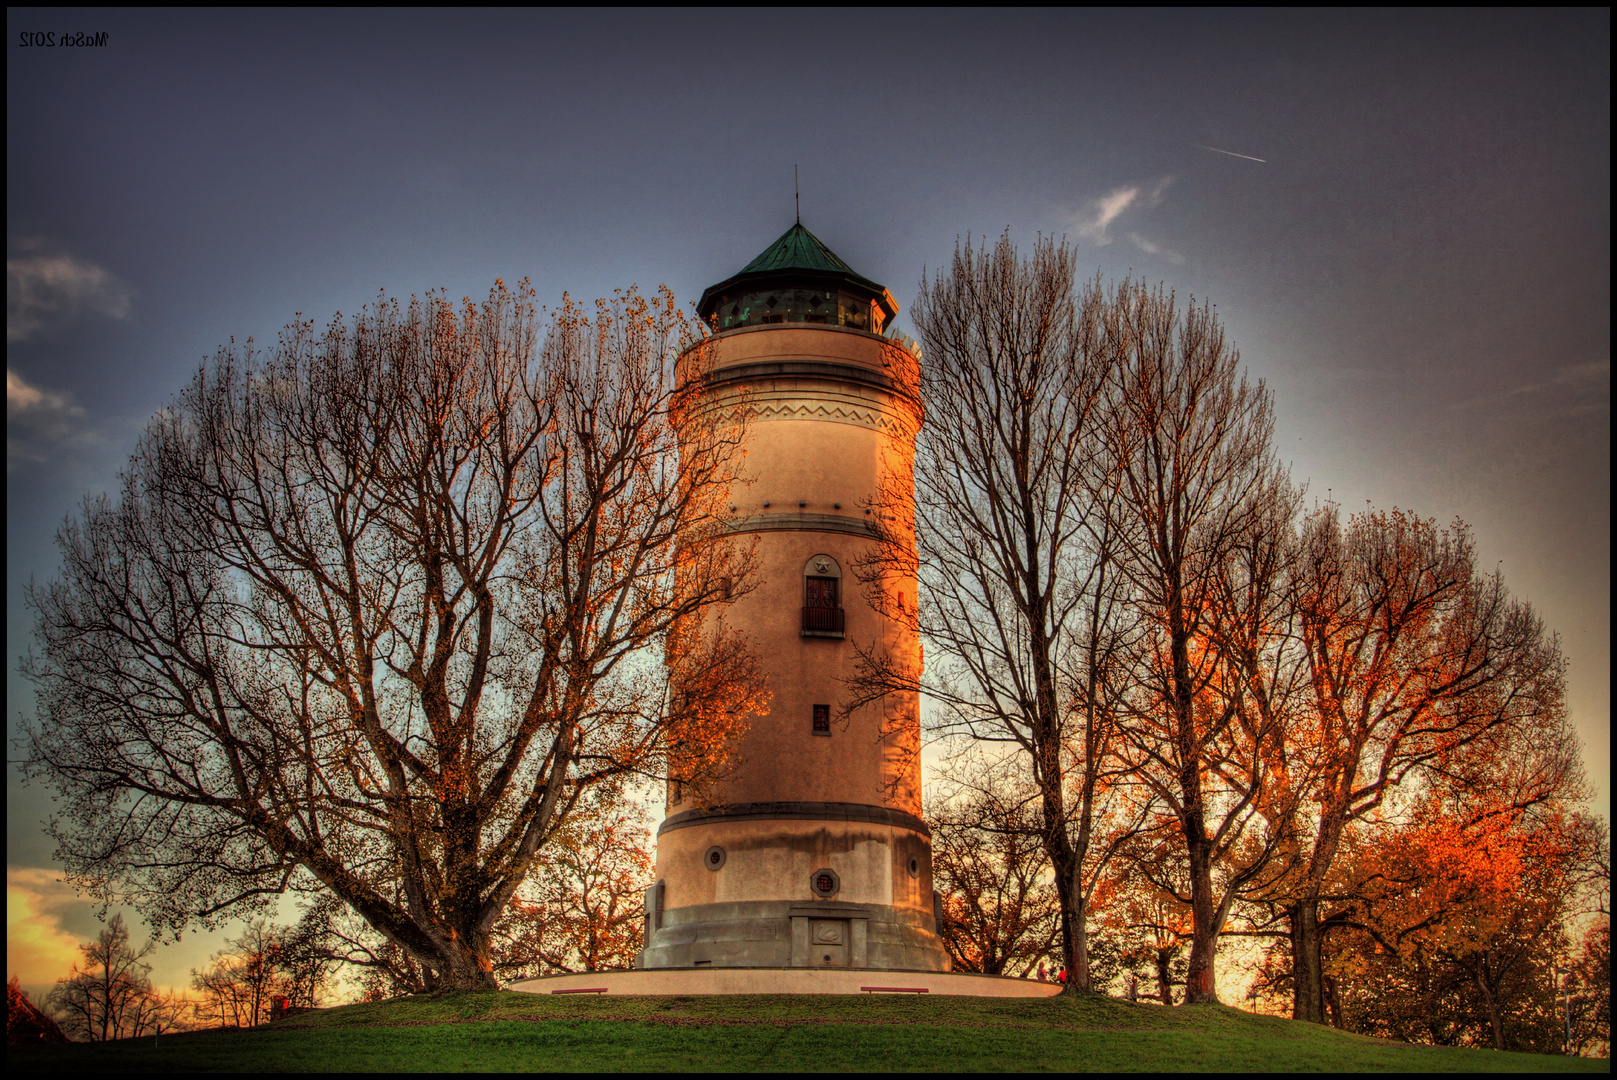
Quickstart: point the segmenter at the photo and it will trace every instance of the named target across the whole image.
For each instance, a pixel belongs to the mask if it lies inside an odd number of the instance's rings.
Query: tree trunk
[[[1065,920],[1067,941],[1065,945],[1068,981],[1063,993],[1075,993],[1092,991],[1092,984],[1087,944],[1087,909],[1082,896],[1074,897],[1074,906],[1067,914]]]
[[[1322,986],[1324,999],[1329,1008],[1333,1026],[1339,1030],[1344,1029],[1344,1024],[1340,999],[1336,978],[1329,976],[1322,976]]]
[[[489,943],[486,938],[476,939],[470,935],[462,936],[452,931],[438,956],[420,958],[426,965],[435,968],[439,976],[438,983],[441,988],[464,991],[484,991],[501,989],[494,975],[490,955]]]
[[[1192,919],[1192,940],[1188,963],[1185,1004],[1218,1004],[1215,973],[1216,946],[1221,927],[1217,925],[1217,906],[1214,901],[1211,877],[1211,843],[1206,837],[1200,814],[1196,812],[1186,830],[1188,840]]]
[[[1322,956],[1322,933],[1318,920],[1318,899],[1305,896],[1286,911],[1290,927],[1290,945],[1292,957],[1294,992],[1293,1018],[1320,1025],[1325,1023]]]
[[[1173,1003],[1170,971],[1171,949],[1167,948],[1156,948],[1155,953],[1155,964],[1159,998],[1162,1004],[1171,1007]]]
[[[1045,823],[1044,848],[1051,861],[1059,903],[1063,938],[1063,957],[1067,978],[1061,993],[1074,994],[1091,990],[1086,931],[1087,916],[1081,880],[1083,848],[1074,844],[1067,830],[1062,768],[1056,691],[1052,665],[1046,656],[1050,644],[1036,621],[1033,631],[1033,662],[1038,690],[1039,714],[1037,720],[1039,760],[1036,774],[1041,790],[1041,800]]]
[[[1090,982],[1086,934],[1087,917],[1081,891],[1073,887],[1072,864],[1075,860],[1072,846],[1064,834],[1047,835],[1043,839],[1045,851],[1051,862],[1057,893],[1061,934],[1061,952],[1066,978],[1061,990],[1063,994],[1091,990]],[[1062,813],[1059,795],[1046,790],[1043,798],[1045,821],[1060,820],[1056,815]]]
[[[1187,848],[1192,920],[1192,942],[1187,965],[1185,1004],[1217,1004],[1215,963],[1217,939],[1222,927],[1217,924],[1218,906],[1214,900],[1211,870],[1213,843],[1207,831],[1201,782],[1202,750],[1195,722],[1194,703],[1195,686],[1191,671],[1185,601],[1176,566],[1168,606],[1173,683],[1174,739],[1180,773],[1179,777],[1182,805],[1180,819]]]
[[[1474,971],[1474,979],[1486,1005],[1494,1048],[1501,1051],[1505,1049],[1500,1011],[1496,997],[1491,988],[1487,977],[1488,965],[1485,957]]]

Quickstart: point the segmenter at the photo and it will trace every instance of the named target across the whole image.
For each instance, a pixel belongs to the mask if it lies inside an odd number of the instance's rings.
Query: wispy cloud
[[[145,943],[148,928],[136,910],[115,904],[109,912],[96,897],[80,893],[64,881],[60,869],[8,865],[6,869],[7,897],[7,979],[15,974],[37,1004],[58,980],[68,976],[73,965],[82,961],[80,944],[94,938],[111,913],[122,914],[131,933],[131,944],[138,949]],[[147,958],[156,991],[186,993],[189,989],[188,970],[202,966],[213,952],[226,944],[230,931],[222,928],[213,930],[197,929],[185,935],[185,943],[166,943]]]
[[[1088,216],[1079,218],[1078,231],[1080,236],[1099,246],[1105,246],[1111,242],[1108,230],[1112,223],[1139,199],[1140,189],[1136,186],[1126,186],[1115,189],[1103,197],[1092,201]]]
[[[1558,415],[1584,415],[1609,409],[1609,385],[1611,365],[1608,359],[1558,367],[1546,378],[1469,398],[1448,407],[1452,410],[1465,410],[1517,399],[1553,403]],[[1597,398],[1593,401],[1588,400],[1592,393]]]
[[[1136,247],[1147,254],[1160,255],[1173,265],[1182,265],[1185,261],[1184,256],[1177,252],[1163,247],[1148,240],[1136,233],[1131,232],[1128,238]]]
[[[1610,378],[1611,366],[1609,359],[1558,368],[1553,378],[1553,382],[1559,385],[1580,387],[1589,386]]]
[[[1172,177],[1164,177],[1148,190],[1144,185],[1132,184],[1121,186],[1090,202],[1077,216],[1076,225],[1078,234],[1098,246],[1105,246],[1111,243],[1110,227],[1129,210],[1158,206],[1172,181]]]
[[[23,464],[41,463],[49,459],[49,451],[60,446],[94,441],[94,436],[84,425],[85,412],[68,394],[40,388],[31,384],[8,367],[6,374],[7,402],[7,474]]]
[[[1587,363],[1565,366],[1556,369],[1549,379],[1517,386],[1508,391],[1509,396],[1536,394],[1552,389],[1569,390],[1576,393],[1595,388],[1602,382],[1609,382],[1611,368],[1609,359]]]
[[[1173,181],[1173,177],[1162,177],[1152,185],[1138,184],[1123,185],[1090,202],[1074,217],[1077,234],[1097,246],[1107,246],[1114,241],[1113,228],[1123,217],[1160,205]],[[1184,256],[1144,237],[1137,229],[1126,232],[1126,238],[1140,250],[1148,254],[1160,256],[1175,265],[1184,263]]]
[[[63,928],[61,919],[64,909],[72,904],[85,902],[49,870],[7,866],[7,932],[6,957],[7,977],[17,976],[24,985],[49,986],[68,975],[72,965],[81,958],[77,938]]]
[[[53,249],[38,238],[23,238],[10,242],[14,253],[7,257],[7,343],[22,342],[45,330],[86,313],[117,319],[125,318],[131,310],[133,292],[126,283],[102,267]]]

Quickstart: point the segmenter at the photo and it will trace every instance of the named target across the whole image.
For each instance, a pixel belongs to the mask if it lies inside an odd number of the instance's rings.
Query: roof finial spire
[[[794,198],[796,205],[796,224],[801,225],[800,200],[800,191],[798,181],[798,166],[794,163]]]

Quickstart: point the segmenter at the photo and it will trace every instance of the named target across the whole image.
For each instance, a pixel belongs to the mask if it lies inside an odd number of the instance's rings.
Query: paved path
[[[694,968],[620,971],[546,976],[510,984],[510,990],[539,994],[678,995],[685,994],[809,994],[921,993],[933,995],[1001,997],[1048,997],[1060,993],[1058,984],[980,974],[852,969],[760,968]]]

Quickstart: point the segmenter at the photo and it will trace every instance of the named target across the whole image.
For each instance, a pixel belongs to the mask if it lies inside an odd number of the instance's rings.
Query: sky
[[[141,428],[223,343],[273,337],[297,313],[321,322],[388,295],[484,296],[496,278],[530,279],[545,304],[667,283],[684,303],[737,270],[793,223],[793,166],[798,167],[803,223],[858,272],[886,285],[903,307],[967,239],[1069,237],[1085,273],[1137,277],[1215,306],[1249,372],[1274,391],[1278,450],[1314,503],[1397,508],[1473,528],[1479,559],[1543,616],[1568,656],[1568,702],[1601,814],[1610,817],[1610,11],[1141,12],[848,10],[203,12],[7,9],[7,726],[11,738],[33,713],[32,688],[15,673],[32,635],[23,591],[55,574],[54,533],[85,496],[111,490]],[[95,933],[97,908],[64,886],[41,828],[51,797],[7,767],[7,972],[40,989],[65,973],[77,940]],[[221,936],[197,933],[156,953],[155,982],[181,987]],[[62,47],[63,37],[104,31],[106,45]]]

